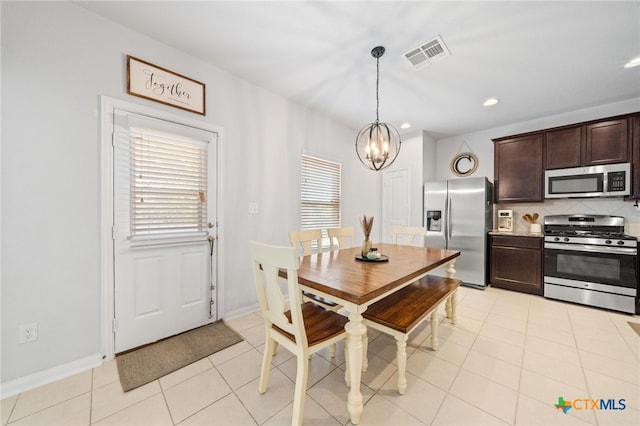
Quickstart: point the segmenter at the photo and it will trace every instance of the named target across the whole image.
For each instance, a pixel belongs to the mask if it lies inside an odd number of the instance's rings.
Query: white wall
[[[222,149],[222,228],[221,251],[225,275],[220,283],[225,289],[220,311],[229,315],[254,307],[256,302],[249,266],[247,240],[254,239],[277,244],[288,244],[287,231],[299,227],[299,154],[303,152],[343,162],[343,225],[358,226],[357,217],[364,210],[380,215],[380,176],[361,167],[353,150],[357,129],[350,129],[234,77],[213,66],[104,19],[68,2],[2,2],[2,261],[2,384],[7,384],[92,357],[99,359],[101,348],[101,317],[100,222],[100,94],[137,103],[194,119],[197,115],[127,95],[125,58],[127,53],[206,83],[207,116],[200,119],[223,127]],[[18,345],[18,325],[37,321],[40,333],[36,342]],[[258,202],[260,214],[247,215],[248,202]]]
[[[479,158],[479,169],[471,176],[486,176],[493,182],[494,169],[493,144],[492,139],[512,135],[570,124],[640,111],[640,98],[576,111],[508,125],[444,139],[438,141],[438,179],[445,179],[456,178],[450,170],[449,165],[451,160],[462,146],[465,151],[464,141]],[[516,217],[514,231],[525,232],[528,226],[520,217],[525,213],[539,212],[541,218],[537,222],[542,223],[542,216],[553,214],[572,214],[576,213],[617,215],[624,216],[626,220],[626,232],[633,235],[640,235],[640,211],[634,207],[632,201],[624,201],[620,198],[606,199],[564,200],[545,201],[544,203],[519,203],[501,204],[494,209],[513,209]]]
[[[437,179],[438,161],[437,163],[438,142],[426,132],[422,132],[423,142],[423,181],[432,181]]]

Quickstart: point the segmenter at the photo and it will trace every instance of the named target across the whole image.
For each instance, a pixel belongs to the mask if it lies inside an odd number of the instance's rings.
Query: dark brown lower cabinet
[[[530,294],[543,295],[543,251],[542,247],[543,241],[542,237],[513,236],[492,235],[490,241],[490,281],[492,286]]]

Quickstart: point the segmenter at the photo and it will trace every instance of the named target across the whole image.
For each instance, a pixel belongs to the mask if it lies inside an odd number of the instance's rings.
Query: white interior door
[[[392,229],[393,225],[409,226],[410,222],[410,215],[411,211],[409,185],[409,169],[403,169],[391,171],[383,171],[383,216],[382,221],[383,242],[393,242],[393,234]]]
[[[209,232],[215,236],[216,210],[216,173],[217,133],[117,110],[114,116],[114,314],[114,328],[115,352],[120,352],[204,325],[216,319],[215,290],[212,286],[216,276],[216,247],[210,245]],[[153,147],[142,153],[138,140],[147,138],[148,133]]]

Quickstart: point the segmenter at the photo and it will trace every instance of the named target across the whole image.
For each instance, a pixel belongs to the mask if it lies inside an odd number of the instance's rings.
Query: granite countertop
[[[489,235],[513,236],[524,237],[529,237],[542,238],[544,235],[541,233],[519,232],[507,232],[495,230],[490,230]]]

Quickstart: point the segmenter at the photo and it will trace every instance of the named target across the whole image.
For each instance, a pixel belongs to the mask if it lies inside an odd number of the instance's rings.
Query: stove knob
[[[611,240],[607,240],[606,239],[605,244],[612,244],[612,241]]]
[[[618,243],[616,244],[620,245],[624,245],[624,241],[620,240],[616,242]]]
[[[567,237],[565,237],[564,240],[564,242],[568,242],[571,240]]]
[[[558,237],[554,237],[554,241],[558,242],[559,240],[560,242],[560,238]]]

